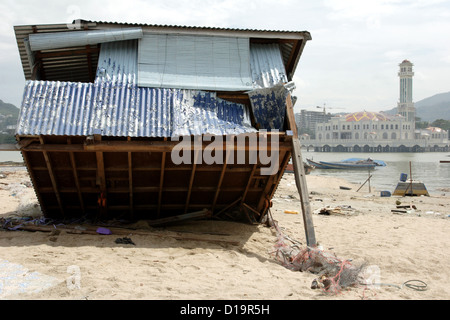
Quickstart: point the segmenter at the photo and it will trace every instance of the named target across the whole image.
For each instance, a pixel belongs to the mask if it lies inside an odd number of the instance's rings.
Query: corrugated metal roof
[[[307,41],[311,39],[311,34],[307,31],[300,31],[278,30],[260,29],[238,28],[212,27],[202,26],[173,25],[162,25],[158,24],[138,23],[117,22],[107,21],[96,21],[79,19],[74,21],[73,20],[73,24],[94,23],[98,25],[111,25],[134,26],[162,28],[184,29],[201,30],[224,31],[250,32],[255,33],[287,33],[291,34],[295,33],[302,34],[307,37]]]
[[[264,44],[252,43],[250,46],[250,65],[254,88],[265,88],[274,86],[280,83],[284,83],[288,82],[287,76],[283,62],[279,45],[275,43],[273,44]]]
[[[137,40],[131,40],[127,41],[120,41],[102,44],[101,46],[98,64],[96,81],[111,81],[114,83],[118,81],[124,83],[137,83],[138,66],[138,44]],[[249,62],[252,81],[252,88],[268,88],[279,84],[288,82],[286,73],[282,59],[280,49],[278,44],[250,44],[250,60]],[[185,84],[185,89],[189,84]],[[201,89],[207,90],[206,87]]]
[[[137,84],[138,40],[129,40],[127,41],[121,41],[106,43],[101,45],[96,76],[96,81],[110,81],[114,83],[133,84]]]
[[[85,46],[51,50],[46,50],[36,53],[36,63],[40,70],[41,78],[33,78],[34,65],[30,61],[24,41],[31,34],[53,32],[64,32],[73,31],[75,27],[82,30],[99,30],[125,28],[142,27],[144,34],[148,32],[155,33],[169,33],[227,36],[234,36],[251,38],[251,42],[278,42],[289,81],[291,80],[306,42],[312,38],[308,31],[285,31],[227,28],[162,25],[92,21],[81,20],[74,24],[27,25],[14,27],[17,43],[26,81],[36,79],[59,81],[69,81],[74,82],[79,81],[94,82],[93,78],[97,69],[98,52],[99,44],[91,45],[87,49]]]
[[[99,81],[95,83],[81,83],[38,81],[27,81],[25,88],[23,101],[16,131],[17,135],[75,135],[88,136],[99,130],[103,136],[138,137],[172,137],[186,135],[193,135],[210,134],[219,135],[236,134],[257,131],[250,125],[250,117],[247,108],[243,105],[226,101],[217,97],[215,93],[192,90],[149,88],[140,88],[134,85],[119,83],[114,84],[109,81]]]
[[[160,87],[222,91],[244,91],[252,89],[250,66],[250,53],[249,39],[229,36],[223,37],[196,35],[162,34],[146,34],[139,42],[138,49],[138,85],[144,87]]]
[[[269,88],[256,89],[248,93],[255,118],[261,129],[265,129],[269,131],[274,130],[283,131],[286,112],[286,101],[289,91],[284,85],[280,84],[279,85]]]

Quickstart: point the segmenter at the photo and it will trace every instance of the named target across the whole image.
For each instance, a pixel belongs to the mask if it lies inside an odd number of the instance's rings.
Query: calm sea
[[[308,158],[318,161],[338,161],[349,158],[369,158],[386,161],[387,167],[378,167],[370,172],[371,176],[370,185],[380,191],[388,191],[393,192],[399,180],[402,173],[407,174],[410,179],[410,162],[411,164],[411,171],[413,180],[418,180],[424,183],[430,194],[435,195],[450,194],[450,163],[440,163],[440,160],[450,160],[450,153],[428,152],[430,153],[364,153],[308,152],[302,148],[302,157],[304,161]],[[309,174],[313,175],[337,177],[356,183],[364,183],[369,176],[369,172],[365,170],[345,170],[315,169]],[[20,152],[7,151],[9,152],[0,152],[0,162],[11,161],[22,162],[23,159]],[[360,189],[368,192],[368,182]]]
[[[318,161],[338,161],[350,158],[369,158],[383,161],[388,165],[385,167],[378,167],[370,172],[372,176],[370,182],[371,187],[375,187],[377,191],[388,191],[393,192],[399,180],[402,173],[407,174],[407,178],[423,182],[431,195],[450,194],[450,163],[440,163],[440,160],[450,160],[450,152],[406,153],[366,153],[308,152],[302,149],[302,157],[305,162],[307,158]],[[365,170],[345,170],[315,169],[309,174],[313,175],[339,177],[355,183],[365,183],[370,173]],[[369,191],[368,183],[366,183],[360,190]],[[411,174],[410,176],[410,165],[411,163]]]

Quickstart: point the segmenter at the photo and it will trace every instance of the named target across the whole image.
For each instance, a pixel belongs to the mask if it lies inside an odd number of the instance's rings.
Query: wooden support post
[[[286,167],[291,157],[291,152],[287,151],[286,151],[277,176],[276,180],[274,184],[274,188],[272,190],[269,195],[270,200],[271,199],[276,191],[275,185],[277,187],[284,173]]]
[[[216,192],[214,197],[211,209],[211,210],[213,213],[217,202],[217,201],[221,188],[221,187],[226,170],[231,151],[227,148],[226,154],[221,172],[217,186]]]
[[[70,160],[72,168],[75,184],[78,195],[79,200],[81,209],[84,215],[86,212],[82,194],[79,182],[77,167],[75,159],[74,154],[73,152],[69,152]],[[71,144],[71,140],[70,136],[67,140],[67,144]]]
[[[51,181],[53,189],[54,192],[58,202],[59,208],[63,217],[65,218],[65,214],[60,194],[51,162],[51,161],[47,152],[45,150],[43,153],[47,168]],[[44,139],[41,135],[40,137],[40,142],[41,144],[45,144]]]
[[[316,245],[315,233],[312,218],[312,212],[309,200],[309,195],[301,152],[301,145],[299,139],[293,110],[293,106],[290,94],[287,95],[286,102],[286,110],[289,126],[293,133],[292,146],[292,158],[296,183],[300,198],[307,244],[307,245],[312,247]]]
[[[242,198],[243,197],[239,197],[239,198],[219,211],[219,212],[214,215],[214,217],[216,217],[230,209],[238,204]]]
[[[133,219],[134,216],[134,208],[133,181],[133,175],[132,156],[132,152],[128,152],[128,174],[129,194],[129,208],[130,214]],[[131,142],[131,137],[127,137],[127,142]]]
[[[36,178],[34,170],[31,170],[31,165],[29,157],[27,152],[23,152],[22,150],[22,156],[26,165],[34,188],[35,188],[36,191],[39,185],[38,183],[40,181]],[[36,195],[38,199],[41,204],[43,203],[42,195],[40,192],[36,192]],[[43,207],[41,207],[42,212],[43,210],[44,216],[47,212],[47,208]]]
[[[99,213],[101,218],[104,218],[107,213],[107,191],[104,161],[103,151],[97,151],[96,154],[97,167],[97,171],[96,184],[100,187],[99,204]],[[94,141],[101,141],[101,135],[94,135]]]
[[[133,184],[132,157],[132,153],[130,152],[128,152],[128,171],[129,179],[128,177],[129,185],[129,195],[130,207],[130,211],[131,217],[134,217],[134,208],[133,189]]]
[[[166,156],[166,152],[163,152],[162,155],[161,165],[160,178],[159,188],[158,201],[157,215],[158,217],[160,216],[161,208],[162,196],[164,181],[165,168]]]
[[[189,206],[191,193],[192,191],[192,187],[195,176],[196,167],[197,163],[197,159],[200,154],[201,151],[200,150],[196,150],[195,152],[194,150],[194,157],[192,166],[192,170],[190,179],[187,197],[186,199],[185,210],[184,209],[185,214],[187,213]]]
[[[257,161],[253,166],[252,170],[248,179],[248,181],[245,189],[241,200],[241,204],[245,203],[244,202],[253,178],[253,176],[256,170],[257,166]]]
[[[373,175],[369,175],[369,176],[362,185],[358,188],[356,192],[357,192],[364,186],[367,181],[370,181],[370,179],[372,176]],[[369,188],[369,192],[372,192],[370,190],[370,186]]]

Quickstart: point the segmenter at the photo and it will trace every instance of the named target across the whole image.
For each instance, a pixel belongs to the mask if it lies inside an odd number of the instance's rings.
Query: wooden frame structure
[[[248,143],[244,146],[223,143],[223,147],[214,150],[223,154],[223,164],[207,164],[203,161],[177,165],[171,160],[171,152],[179,142],[165,139],[113,139],[99,136],[91,137],[64,137],[60,136],[18,137],[18,143],[45,216],[52,218],[70,218],[86,215],[93,215],[104,218],[157,219],[207,209],[212,216],[219,216],[236,207],[242,209],[250,221],[259,221],[266,213],[273,195],[291,155],[291,136],[282,133],[273,134],[267,133],[267,139],[278,139],[279,150],[270,150],[270,142],[267,149],[255,148]],[[275,152],[279,162],[275,175],[261,175],[261,169],[266,167],[259,161],[250,164],[250,152]],[[203,141],[200,146],[192,140],[191,159],[199,159],[199,155],[211,144]],[[245,154],[246,163],[238,164],[237,153]]]
[[[297,186],[299,190],[308,245],[315,245],[315,238],[301,153],[293,111],[292,99],[289,95],[286,99],[286,114],[284,122],[284,132],[255,132],[258,141],[265,138],[266,144],[226,142],[230,136],[221,136],[224,142],[220,146],[214,145],[215,159],[221,160],[208,164],[202,156],[211,147],[213,142],[192,140],[189,151],[191,162],[182,164],[174,163],[172,153],[179,143],[165,138],[105,136],[59,135],[17,135],[17,148],[10,146],[0,146],[2,150],[21,150],[42,210],[46,217],[60,219],[91,217],[106,219],[118,218],[168,221],[181,215],[198,216],[199,211],[211,217],[237,219],[241,216],[251,222],[261,222],[271,205],[271,200],[289,161],[292,157]],[[54,32],[59,33],[73,30],[67,23],[58,25],[18,26],[14,28],[25,78],[31,80],[82,82],[94,82],[99,56],[99,45],[89,45],[67,48],[42,50],[32,53],[28,38],[30,34]],[[172,26],[138,25],[144,32],[170,34],[211,35],[249,38],[249,43],[273,43],[278,44],[287,79],[291,81],[306,42],[312,38],[307,30],[301,32]],[[79,30],[106,30],[125,26],[119,23],[79,20]],[[247,105],[251,112],[249,96],[243,92],[227,92],[217,92],[218,98]],[[262,173],[274,163],[261,163],[260,152],[270,153],[272,159],[276,159],[275,172],[268,175]],[[251,113],[252,126],[257,129],[261,129]],[[277,148],[273,149],[268,141],[275,140]],[[242,164],[238,159],[238,153],[246,160]]]

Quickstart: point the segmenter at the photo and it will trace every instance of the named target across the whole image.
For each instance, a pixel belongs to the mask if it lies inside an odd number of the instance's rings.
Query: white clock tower
[[[400,78],[400,98],[398,104],[398,113],[405,117],[408,122],[415,123],[415,116],[416,112],[413,101],[412,97],[413,83],[412,77],[414,76],[413,68],[413,64],[407,60],[403,60],[399,65],[400,68],[398,74]]]

